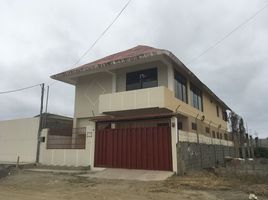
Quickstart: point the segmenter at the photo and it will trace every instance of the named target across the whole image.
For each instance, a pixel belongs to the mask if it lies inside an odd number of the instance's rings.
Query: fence
[[[84,126],[83,128],[79,128],[71,129],[73,128],[55,129],[50,129],[47,136],[47,149],[85,149],[86,139],[86,129]]]

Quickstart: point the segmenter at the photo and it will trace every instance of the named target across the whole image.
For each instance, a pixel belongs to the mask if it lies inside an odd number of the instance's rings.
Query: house
[[[225,156],[234,156],[234,151],[232,139],[232,134],[227,131],[227,116],[226,111],[231,109],[189,70],[178,58],[169,51],[142,45],[114,54],[81,66],[52,76],[52,78],[75,86],[75,93],[74,128],[86,127],[86,145],[84,151],[62,151],[62,154],[54,150],[49,153],[50,157],[46,155],[46,160],[52,163],[57,153],[59,159],[75,153],[75,158],[69,158],[58,162],[57,164],[66,163],[72,159],[78,160],[82,157],[87,160],[75,162],[77,164],[89,165],[93,168],[124,168],[135,169],[164,170],[178,172],[183,169],[191,167],[198,168],[208,167],[223,163]],[[80,153],[84,155],[79,157]]]

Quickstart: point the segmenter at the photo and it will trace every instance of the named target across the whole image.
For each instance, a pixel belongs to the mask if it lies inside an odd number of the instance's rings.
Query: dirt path
[[[239,199],[244,200],[248,199],[248,195],[249,191],[247,183],[234,182],[225,180],[212,175],[199,175],[180,177],[174,177],[166,181],[154,182],[123,181],[117,180],[105,180],[80,178],[70,175],[43,173],[21,171],[20,173],[1,179],[0,180],[0,200],[74,200],[88,200],[90,199],[103,200],[107,199],[112,200],[132,200],[136,199],[140,200],[151,199],[165,199],[177,200],[194,199],[203,200],[226,199],[230,200],[235,199]],[[259,199],[268,200],[268,189],[267,185],[258,184],[255,188],[260,188],[259,193],[263,196],[259,196]]]

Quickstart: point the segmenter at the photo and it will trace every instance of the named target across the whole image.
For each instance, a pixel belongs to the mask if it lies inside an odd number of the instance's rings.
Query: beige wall
[[[94,159],[94,145],[95,127],[95,123],[91,122],[90,121],[89,125],[86,130],[86,148],[84,149],[47,149],[47,143],[41,143],[40,152],[40,163],[44,165],[65,166],[85,166],[83,167],[89,166],[93,167]],[[48,138],[47,137],[48,129],[43,129],[42,132],[42,137]]]
[[[34,163],[36,158],[37,138],[39,123],[39,118],[27,118],[25,119],[20,119],[4,121],[0,121],[0,162],[4,163],[7,162],[16,162],[18,155],[20,158],[20,162],[30,163]]]
[[[129,68],[125,68],[116,70],[111,73],[111,72],[102,72],[90,75],[80,77],[76,85],[75,94],[75,102],[74,123],[74,127],[79,127],[86,126],[90,123],[88,118],[93,116],[93,112],[97,116],[103,112],[99,110],[99,96],[103,94],[108,94],[113,92],[113,73],[117,74],[116,75],[116,91],[118,92],[126,90],[126,73],[143,69],[157,67],[158,69],[158,85],[163,86],[167,86],[167,68],[162,62],[158,61],[156,62],[150,62],[146,64],[130,66]],[[128,99],[131,101],[134,99]]]
[[[98,111],[99,103],[99,95],[104,94],[111,93],[112,91],[112,76],[110,73],[106,72],[101,72],[99,73],[81,77],[79,80],[75,90],[75,101],[74,122],[74,126],[75,128],[77,124],[82,124],[84,127],[87,123],[88,117],[95,115],[99,115],[99,109]],[[80,121],[80,118],[84,118],[82,119]],[[81,121],[83,122],[78,122]]]
[[[217,129],[220,124],[222,130],[226,130],[227,124],[222,118],[222,109],[215,99],[205,92],[203,92],[203,111],[198,110],[191,105],[190,83],[191,79],[188,75],[182,72],[177,66],[173,66],[171,63],[159,61],[145,63],[143,64],[130,66],[127,68],[118,69],[111,72],[102,72],[95,74],[81,77],[76,86],[75,111],[74,122],[75,126],[86,126],[89,122],[88,117],[93,116],[93,111],[95,116],[101,115],[105,112],[131,110],[143,108],[150,108],[157,107],[164,108],[168,107],[171,111],[175,111],[179,104],[180,106],[178,110],[180,113],[188,118],[183,121],[189,131],[191,128],[191,123],[195,121],[195,117],[199,114],[199,119],[204,115],[205,119],[203,127],[198,127],[204,130],[211,120],[210,126]],[[126,91],[126,73],[153,67],[158,67],[158,85],[163,87],[143,89],[141,90]],[[188,104],[187,104],[174,97],[174,81],[173,68],[175,68],[187,78],[188,84]],[[216,105],[219,105],[219,117],[217,116]],[[116,82],[113,81],[113,73],[115,78]],[[117,88],[112,88],[114,84]],[[169,91],[165,89],[169,87]],[[163,101],[165,96],[165,104]]]

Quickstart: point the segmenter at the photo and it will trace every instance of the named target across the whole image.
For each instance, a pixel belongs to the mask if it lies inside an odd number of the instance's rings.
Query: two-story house
[[[85,127],[94,125],[93,155],[92,167],[104,167],[159,170],[177,171],[181,162],[178,161],[186,156],[179,155],[178,142],[188,143],[185,148],[189,150],[191,143],[210,145],[232,146],[227,128],[226,110],[231,109],[203,83],[174,55],[170,51],[146,46],[138,46],[127,50],[117,53],[78,67],[52,76],[52,78],[75,86],[75,96],[74,127]],[[196,155],[201,156],[204,162],[205,154],[201,148]],[[223,156],[229,154],[223,149]],[[213,163],[217,160],[215,151],[215,156]]]

